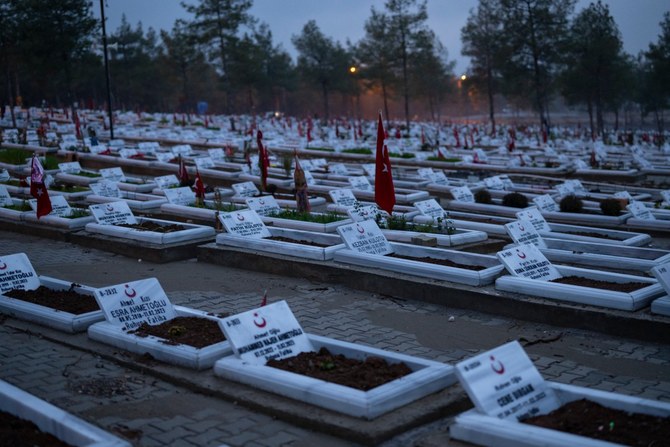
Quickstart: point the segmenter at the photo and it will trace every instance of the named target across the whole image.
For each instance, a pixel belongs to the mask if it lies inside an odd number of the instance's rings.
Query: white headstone
[[[99,288],[94,291],[96,301],[102,310],[108,323],[122,327],[125,331],[136,329],[142,324],[157,325],[176,317],[176,313],[170,301],[156,278],[150,278],[132,282]]]
[[[576,193],[574,187],[574,185],[570,183],[564,182],[565,183],[555,185],[555,188],[559,196],[563,197],[571,195]]]
[[[525,244],[498,252],[497,256],[506,268],[512,275],[530,279],[546,281],[563,277],[558,271],[546,258],[537,247],[531,244]]]
[[[208,156],[204,157],[198,157],[193,159],[198,169],[205,169],[212,168],[215,166],[212,158]]]
[[[65,217],[72,215],[72,210],[70,206],[63,195],[56,195],[49,198],[52,206],[52,210],[49,214],[50,216]],[[28,202],[33,211],[37,211],[37,199],[29,199]]]
[[[116,182],[105,180],[101,180],[101,181],[89,184],[89,188],[92,190],[95,195],[106,197],[110,197],[121,198],[122,194]]]
[[[58,165],[60,172],[70,174],[78,174],[81,170],[81,166],[79,162],[76,161],[74,162],[59,163]]]
[[[655,220],[655,217],[652,213],[649,208],[648,208],[641,202],[635,201],[629,204],[625,207],[633,214],[634,218],[645,220]]]
[[[221,161],[225,160],[225,154],[223,149],[221,148],[211,148],[213,149],[208,149],[208,153],[210,158],[214,161]]]
[[[124,182],[126,179],[121,167],[114,167],[110,168],[104,168],[99,170],[99,172],[103,178],[110,181],[119,182]]]
[[[456,372],[458,379],[479,412],[494,417],[505,419],[519,420],[529,417],[548,413],[560,407],[560,402],[553,390],[549,388],[523,349],[517,341],[513,341],[463,361],[456,364]]]
[[[170,188],[163,190],[164,193],[169,203],[176,205],[188,206],[194,204],[196,200],[195,194],[191,188],[187,186],[183,187],[175,188]]]
[[[225,318],[219,324],[225,334],[226,338],[230,342],[236,356],[252,364],[264,365],[268,360],[292,357],[302,352],[312,352],[314,348],[290,309],[286,301],[282,300],[256,309]]]
[[[175,156],[179,155],[186,156],[192,153],[192,148],[190,145],[186,144],[184,145],[178,145],[171,147],[171,151]]]
[[[653,267],[651,270],[651,272],[661,285],[667,294],[670,296],[670,262]]]
[[[375,178],[376,174],[376,165],[373,163],[367,163],[362,165],[362,167],[367,176],[373,179]]]
[[[516,220],[518,221],[511,222],[504,225],[506,231],[515,243],[520,244],[532,244],[540,248],[548,248],[533,224],[529,221],[525,220]]]
[[[348,170],[344,164],[340,163],[329,164],[329,172],[336,175],[341,175],[345,176],[349,174]]]
[[[117,202],[111,202],[102,204],[90,205],[89,208],[95,219],[98,224],[106,225],[133,224],[138,223],[128,205],[125,201],[119,201]]]
[[[492,176],[494,177],[489,177],[484,179],[484,183],[485,185],[488,189],[497,190],[504,190],[505,188],[504,184],[502,180],[499,176]]]
[[[566,180],[566,182],[565,183],[573,185],[573,190],[575,194],[580,195],[588,195],[588,191],[582,184],[580,180],[576,179],[572,179],[570,180]]]
[[[354,207],[347,209],[347,213],[351,219],[355,222],[359,222],[365,220],[371,219],[376,221],[377,217],[380,213],[378,208],[374,205],[364,205],[362,206]]]
[[[355,206],[358,202],[353,193],[351,189],[336,189],[334,190],[329,190],[329,194],[331,198],[336,205],[347,207],[351,207]]]
[[[363,176],[356,176],[354,177],[349,177],[348,179],[349,183],[353,189],[357,190],[368,191],[372,192],[373,188],[367,178]]]
[[[634,199],[631,194],[627,191],[623,190],[625,191],[618,191],[613,194],[613,197],[619,199],[625,199],[629,201],[630,202],[634,201]]]
[[[241,183],[233,184],[232,187],[235,192],[235,195],[242,197],[251,197],[261,194],[253,182],[248,181]]]
[[[245,201],[248,207],[259,215],[262,216],[267,216],[276,213],[281,212],[281,208],[274,197],[270,195],[264,196],[250,198],[246,198]]]
[[[11,206],[13,205],[13,201],[5,185],[0,185],[0,206]]]
[[[5,182],[9,180],[10,180],[11,177],[9,173],[6,169],[0,169],[0,182]]]
[[[456,201],[472,203],[476,202],[475,201],[474,196],[468,186],[461,186],[459,187],[454,187],[450,188],[450,192]]]
[[[271,236],[271,234],[256,212],[252,210],[241,210],[228,213],[220,213],[219,218],[228,233],[239,236],[258,239]]]
[[[15,289],[34,290],[40,286],[40,281],[38,276],[25,253],[15,254],[0,256],[0,293]]]
[[[438,185],[447,185],[449,184],[449,180],[442,171],[438,171],[433,174],[433,177],[432,182]]]
[[[555,212],[559,211],[559,206],[550,195],[546,194],[532,198],[532,200],[539,210],[547,212]]]
[[[440,205],[435,199],[430,199],[418,202],[415,202],[414,205],[419,211],[422,215],[426,215],[432,217],[433,219],[440,218],[444,217],[445,213],[444,209]]]
[[[663,200],[666,204],[670,205],[670,190],[664,190],[660,192],[660,193]]]
[[[517,219],[521,220],[525,220],[531,222],[537,231],[543,231],[548,232],[552,230],[549,225],[545,219],[536,206],[532,206],[516,213]]]
[[[92,145],[89,147],[89,151],[94,154],[99,154],[108,150],[108,149],[106,146],[102,145]]]
[[[337,227],[337,231],[340,235],[349,249],[361,253],[365,253],[379,255],[383,255],[393,253],[392,247],[373,219],[363,221]]]
[[[156,177],[155,176],[154,180],[157,185],[159,189],[163,190],[174,187],[179,186],[180,183],[178,178],[173,174],[167,175]]]
[[[170,152],[155,152],[154,155],[159,162],[164,163],[168,163],[175,158],[174,154]]]

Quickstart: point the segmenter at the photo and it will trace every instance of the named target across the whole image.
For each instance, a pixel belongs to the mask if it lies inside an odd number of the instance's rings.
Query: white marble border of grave
[[[89,223],[95,222],[95,218],[90,214],[86,216],[71,218],[49,215],[42,216],[39,220],[37,217],[35,211],[27,211],[22,217],[22,221],[43,225],[72,230],[84,228]]]
[[[328,260],[333,259],[335,252],[345,248],[340,237],[332,234],[271,227],[267,227],[272,237],[282,237],[292,239],[296,241],[295,243],[281,241],[269,240],[265,238],[247,238],[225,233],[218,234],[216,238],[216,243],[220,245],[237,247],[264,252],[291,256],[315,260]],[[326,245],[329,247],[319,247],[306,245],[299,242],[300,240]]]
[[[207,208],[203,207],[178,205],[168,203],[164,203],[160,208],[161,213],[180,217],[193,218],[215,222],[217,212],[221,213],[230,212],[230,210],[226,210],[218,211],[213,208],[215,206],[215,202],[211,200],[205,200],[205,204]],[[238,209],[246,208],[241,204],[232,204]],[[227,206],[231,204],[231,202],[221,202]]]
[[[295,199],[289,199],[275,198],[278,204],[282,209],[287,208],[293,209],[297,208],[297,204]],[[310,207],[314,208],[326,204],[326,199],[322,197],[311,196],[309,199]],[[229,198],[233,202],[238,203],[246,207],[246,197],[233,196]],[[281,196],[283,194],[276,194]]]
[[[554,266],[563,277],[574,276],[603,281],[620,283],[635,282],[648,283],[649,285],[633,292],[623,292],[566,284],[535,280],[508,275],[499,277],[495,283],[495,289],[515,293],[601,307],[632,311],[648,306],[654,298],[659,296],[664,292],[661,286],[655,279],[646,277],[558,265]]]
[[[419,191],[402,188],[395,188],[396,205],[399,204],[405,204],[410,205],[415,202],[429,199],[431,195],[426,191]],[[374,202],[374,191],[366,191],[353,189],[352,191],[357,199],[361,201],[365,200]]]
[[[266,183],[269,185],[276,185],[277,187],[281,187],[290,189],[293,179],[286,178],[284,179],[280,179],[272,176],[268,176]],[[240,173],[237,177],[238,180],[243,181],[250,181],[259,186],[262,184],[260,176],[249,174],[244,173]]]
[[[340,250],[335,253],[334,260],[338,262],[366,267],[376,268],[399,273],[476,286],[491,284],[503,272],[504,267],[495,256],[476,254],[452,250],[418,246],[394,242],[390,242],[393,252],[401,256],[409,256],[418,258],[429,257],[440,259],[447,259],[458,264],[483,266],[485,269],[478,271],[434,264],[413,260],[361,253],[348,249]]]
[[[13,298],[0,294],[0,311],[7,314],[20,319],[33,322],[59,330],[64,332],[73,333],[85,331],[91,324],[105,319],[101,309],[99,310],[77,315],[71,313]],[[73,283],[54,278],[43,276],[39,276],[39,285],[54,290],[68,290]],[[72,289],[78,293],[86,295],[94,296],[94,288],[83,285],[78,285]]]
[[[91,447],[130,447],[131,444],[95,426],[51,404],[0,379],[0,409],[22,419],[33,422],[40,430],[51,434],[67,444]]]
[[[501,419],[479,413],[475,408],[457,416],[454,422],[450,427],[450,434],[453,438],[479,445],[503,447],[533,447],[541,445],[545,447],[563,447],[568,446],[601,447],[618,445],[585,437],[508,420]],[[670,417],[670,404],[662,402],[587,388],[547,381],[547,385],[556,394],[562,405],[580,399],[587,399],[607,407],[633,413],[641,413],[664,417]]]
[[[654,220],[631,217],[626,220],[626,227],[647,231],[670,231],[670,214],[662,213],[657,213],[656,210],[651,210]]]
[[[325,347],[334,355],[341,354],[346,357],[361,360],[371,356],[380,357],[391,363],[404,362],[413,372],[406,376],[367,391],[363,391],[263,365],[253,365],[231,355],[217,361],[214,366],[214,373],[220,377],[286,396],[293,399],[319,406],[355,417],[373,419],[383,414],[450,386],[456,382],[453,366],[437,362],[311,334],[307,335],[315,350]]]
[[[215,230],[211,227],[157,219],[141,217],[137,217],[137,222],[151,221],[163,225],[180,225],[186,229],[167,233],[162,233],[151,231],[144,231],[113,225],[104,225],[96,223],[90,223],[85,226],[85,230],[90,233],[101,234],[108,236],[124,239],[129,239],[152,244],[161,245],[206,241],[214,239],[215,235]]]
[[[353,221],[349,218],[342,216],[342,219],[334,222],[326,223],[322,223],[296,220],[271,216],[261,216],[261,219],[265,225],[283,228],[325,233],[334,233],[339,226],[352,223]],[[315,215],[320,213],[311,213]]]
[[[126,202],[131,210],[142,211],[160,208],[161,205],[167,203],[167,197],[155,195],[152,194],[136,193],[128,191],[121,191],[121,197],[108,197],[91,194],[87,195],[86,198],[87,203],[97,204],[102,203],[116,202],[122,200]]]
[[[422,235],[431,238],[435,238],[438,246],[448,247],[484,241],[489,237],[485,232],[473,230],[457,229],[453,234],[439,233],[426,233],[414,231],[394,230],[382,229],[381,231],[389,241],[411,243],[413,238]]]
[[[156,186],[154,182],[150,181],[145,183],[142,179],[130,177],[126,177],[126,180],[122,182],[116,182],[119,189],[122,190],[140,193],[147,193],[152,191]],[[91,184],[103,180],[102,175],[95,177],[89,177],[77,174],[63,173],[57,173],[55,177],[59,181],[70,183],[83,186],[87,186]],[[86,170],[82,171],[98,174],[97,172]]]
[[[25,220],[25,215],[36,212],[32,211],[21,211],[0,206],[0,218],[13,221],[21,221]],[[13,205],[17,206],[21,206],[25,202],[27,205],[27,200],[12,198]]]
[[[656,278],[663,287],[666,295],[653,301],[651,305],[651,309],[652,313],[670,316],[670,262],[654,267],[651,271],[652,275]]]
[[[129,333],[119,326],[103,321],[92,325],[88,329],[88,338],[107,344],[141,355],[147,353],[160,361],[199,370],[208,369],[219,359],[226,355],[232,354],[232,347],[227,340],[201,348],[196,348],[192,346],[181,344],[173,345],[163,343],[161,338],[153,336],[142,337]],[[198,317],[205,318],[215,321],[220,321],[220,318],[203,311],[175,305],[174,309],[177,315],[183,317]]]
[[[622,176],[633,177],[637,177],[641,172],[633,168],[621,170],[609,169],[598,169],[588,168],[586,169],[578,169],[574,171],[574,174],[581,176],[594,176],[613,177]]]
[[[655,314],[664,315],[670,317],[670,294],[662,297],[658,298],[651,303],[651,312]]]

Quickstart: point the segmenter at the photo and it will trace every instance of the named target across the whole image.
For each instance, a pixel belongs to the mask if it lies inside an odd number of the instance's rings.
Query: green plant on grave
[[[520,193],[516,192],[511,193],[507,194],[503,197],[502,202],[503,206],[518,208],[524,208],[528,207],[528,198],[524,195]]]
[[[322,214],[314,214],[307,212],[302,212],[290,209],[284,209],[280,211],[275,211],[269,214],[268,217],[272,217],[318,223],[325,224],[339,221],[345,218],[333,212]]]
[[[600,202],[600,208],[603,214],[609,216],[618,216],[622,210],[622,204],[620,200],[616,198],[607,198]]]
[[[27,163],[26,160],[29,156],[29,152],[19,149],[2,149],[0,152],[0,162],[16,165],[24,165]]]
[[[171,336],[175,337],[179,337],[185,334],[187,331],[186,327],[178,325],[173,325],[175,326],[171,326],[168,330],[168,334]]]
[[[334,361],[330,360],[326,361],[319,362],[318,366],[320,370],[324,371],[328,371],[332,370],[336,368],[336,365]]]
[[[345,149],[341,151],[344,153],[361,154],[366,155],[370,155],[372,154],[372,150],[367,148],[354,148],[350,149]]]
[[[456,233],[456,228],[453,221],[449,217],[448,213],[444,212],[442,217],[438,217],[436,220],[436,227],[438,232],[448,234],[446,235],[451,235]]]
[[[24,200],[19,204],[6,205],[2,207],[4,208],[21,212],[30,211],[32,209],[26,200]]]
[[[66,216],[64,216],[65,218],[74,219],[84,217],[86,217],[90,215],[90,211],[88,209],[80,208],[72,208],[70,215]]]
[[[583,201],[574,194],[570,194],[562,198],[559,204],[560,210],[561,212],[580,213],[583,208]]]
[[[443,158],[436,156],[431,156],[426,159],[429,161],[447,162],[454,163],[462,161],[462,159],[453,157],[451,158]]]
[[[480,189],[479,191],[475,192],[474,197],[476,203],[487,204],[491,204],[492,200],[491,195],[488,190],[484,189]]]

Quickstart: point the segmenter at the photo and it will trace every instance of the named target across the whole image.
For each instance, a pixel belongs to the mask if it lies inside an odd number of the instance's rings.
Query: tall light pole
[[[104,0],[100,0],[101,19],[102,25],[103,48],[104,54],[104,60],[106,79],[106,87],[108,110],[110,129],[110,139],[114,139],[113,120],[113,115],[111,99],[110,79],[107,47],[106,26],[105,22],[104,5]]]

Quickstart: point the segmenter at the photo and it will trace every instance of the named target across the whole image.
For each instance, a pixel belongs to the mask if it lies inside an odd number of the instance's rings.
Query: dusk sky
[[[370,9],[373,5],[377,10],[384,10],[384,0],[254,0],[250,13],[259,20],[270,26],[275,44],[280,44],[295,58],[296,52],[291,42],[291,37],[300,33],[305,23],[313,18],[323,33],[344,44],[348,38],[353,44],[364,36],[363,25],[370,15]],[[641,50],[646,50],[650,42],[656,42],[660,33],[660,23],[664,12],[670,10],[670,2],[666,0],[605,0],[622,34],[625,52],[635,55]],[[140,20],[145,31],[149,28],[170,30],[177,18],[192,19],[191,15],[186,13],[179,0],[106,0],[107,31],[109,35],[116,30],[124,13],[133,28]],[[466,71],[469,61],[461,55],[460,30],[464,26],[470,10],[478,4],[478,0],[429,0],[427,4],[429,17],[428,24],[436,33],[447,49],[449,59],[457,62],[455,72],[460,73]],[[589,0],[578,0],[576,12],[589,5]],[[93,2],[93,13],[99,18],[99,2]]]

